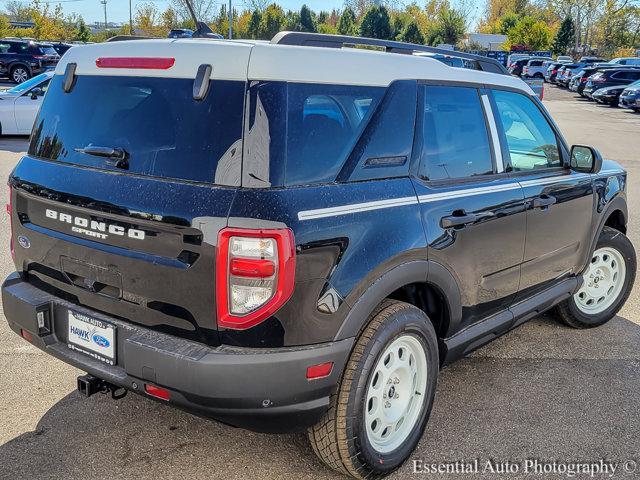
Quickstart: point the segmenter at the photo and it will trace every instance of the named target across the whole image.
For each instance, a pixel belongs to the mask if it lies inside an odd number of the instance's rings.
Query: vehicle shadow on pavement
[[[559,325],[551,316],[545,315],[534,320],[442,371],[432,417],[425,434],[412,458],[430,462],[486,460],[522,462],[529,458],[564,461],[638,460],[640,419],[640,325],[619,316],[601,328],[578,331]],[[328,470],[312,453],[304,433],[285,435],[257,434],[196,417],[134,394],[116,402],[104,394],[86,399],[72,391],[46,412],[33,432],[28,432],[0,446],[0,478],[76,479],[111,478],[215,479],[284,478],[344,478]],[[393,478],[404,478],[412,472],[413,462],[409,460]],[[526,475],[521,471],[508,478],[556,478],[552,475]],[[472,478],[468,475],[439,475],[444,478]],[[484,475],[483,478],[505,478],[501,475]],[[29,398],[25,396],[23,408],[28,408]]]
[[[14,136],[9,135],[0,137],[0,150],[15,153],[19,153],[23,154],[27,151],[29,143],[29,138],[24,136]]]
[[[58,402],[42,417],[34,431],[26,433],[0,446],[1,478],[28,478],[77,479],[132,477],[172,479],[292,478],[309,477],[338,478],[315,457],[308,444],[306,434],[271,435],[255,433],[227,426],[183,412],[131,393],[121,400],[115,401],[107,395],[98,394],[86,399],[76,392],[72,392]]]

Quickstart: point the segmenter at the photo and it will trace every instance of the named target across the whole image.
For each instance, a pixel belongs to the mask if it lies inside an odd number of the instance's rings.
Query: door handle
[[[463,210],[456,212],[452,215],[441,218],[440,224],[443,229],[462,227],[473,224],[483,219],[495,217],[495,213],[491,212],[474,213],[468,214]]]
[[[558,202],[555,196],[544,194],[540,196],[533,199],[532,204],[533,208],[542,208],[550,206]]]

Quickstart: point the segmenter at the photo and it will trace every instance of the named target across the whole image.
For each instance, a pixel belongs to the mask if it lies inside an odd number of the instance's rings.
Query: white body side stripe
[[[377,201],[354,204],[298,212],[298,218],[300,221],[320,218],[331,217],[380,209],[416,204],[419,202],[416,197],[404,197],[400,198]]]
[[[547,185],[572,180],[578,180],[590,176],[587,174],[579,174],[575,175],[557,176],[519,182],[513,182],[496,185],[463,189],[427,194],[416,197],[406,197],[338,206],[312,210],[300,211],[297,218],[301,221],[338,216],[369,211],[430,202],[506,191],[538,185]]]

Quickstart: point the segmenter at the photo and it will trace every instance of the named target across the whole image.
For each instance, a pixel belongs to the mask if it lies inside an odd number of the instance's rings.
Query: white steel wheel
[[[414,335],[402,335],[394,340],[384,351],[380,357],[370,378],[365,400],[364,417],[368,441],[375,450],[381,453],[388,453],[402,445],[414,428],[419,419],[427,386],[427,378],[428,372],[426,355],[422,344]]]
[[[608,246],[597,249],[594,253],[588,269],[583,277],[583,284],[581,288],[574,296],[576,307],[584,314],[593,315],[601,313],[614,304],[621,292],[625,283],[626,267],[624,258],[618,250]]]

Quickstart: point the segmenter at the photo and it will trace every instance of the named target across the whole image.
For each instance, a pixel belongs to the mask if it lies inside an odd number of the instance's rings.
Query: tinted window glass
[[[348,179],[354,180],[362,180],[397,177],[408,175],[409,163],[414,135],[417,95],[417,81],[406,80],[394,82],[389,88],[377,111],[373,115],[355,150],[351,160],[356,166]]]
[[[493,173],[493,166],[484,113],[477,90],[472,88],[427,86],[425,90],[423,110],[423,145],[420,175],[431,180],[438,180],[467,177]]]
[[[38,46],[40,47],[35,47],[31,53],[38,55],[38,54],[45,55],[54,55],[52,56],[58,55],[58,54],[55,49],[51,46]]]
[[[333,182],[346,161],[370,116],[383,96],[386,89],[381,87],[373,87],[267,82],[256,82],[250,89],[249,129],[246,135],[247,147],[245,151],[245,184],[258,186],[277,185],[296,185]]]
[[[89,146],[99,146],[124,150],[127,154],[131,173],[198,181],[231,184],[239,184],[244,89],[244,82],[212,81],[207,97],[202,101],[195,101],[192,96],[193,80],[142,77],[86,76],[79,75],[71,93],[63,93],[61,76],[54,76],[37,118],[28,154],[38,157],[101,168],[112,168],[104,158],[77,151]]]
[[[362,124],[370,110],[372,103],[379,101],[384,89],[364,87],[298,84],[290,84],[288,95],[288,123],[287,127],[288,137],[285,183],[289,185],[327,182],[334,181],[362,131]]]
[[[556,136],[547,120],[532,100],[523,94],[494,90],[493,94],[498,110],[498,120],[502,125],[505,134],[513,171],[523,171],[544,168],[559,167],[561,164]]]

